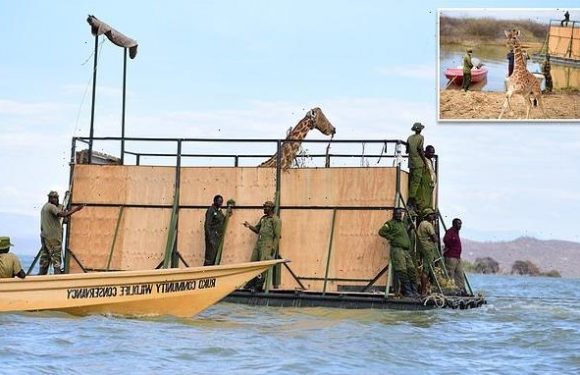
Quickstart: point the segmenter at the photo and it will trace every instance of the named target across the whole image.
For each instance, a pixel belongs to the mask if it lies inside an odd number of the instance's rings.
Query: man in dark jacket
[[[218,248],[223,235],[225,216],[222,211],[221,208],[223,204],[223,197],[220,195],[216,195],[213,199],[213,203],[207,210],[205,216],[204,230],[205,234],[205,253],[204,266],[215,265]]]

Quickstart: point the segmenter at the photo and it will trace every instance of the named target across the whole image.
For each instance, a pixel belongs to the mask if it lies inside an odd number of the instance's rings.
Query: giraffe
[[[508,46],[513,48],[514,52],[515,66],[512,74],[508,79],[506,97],[499,118],[501,119],[507,107],[511,110],[510,100],[513,94],[520,93],[523,97],[527,108],[526,117],[528,120],[532,106],[539,106],[542,112],[545,116],[542,100],[541,88],[538,79],[531,73],[527,69],[520,43],[519,37],[520,33],[518,29],[511,31],[505,31]]]
[[[331,139],[334,135],[336,130],[323,113],[320,108],[316,107],[308,111],[304,118],[298,122],[296,126],[287,133],[286,141],[281,144],[281,168],[286,169],[290,167],[298,152],[300,147],[301,141],[305,138],[309,131],[316,128],[325,135],[331,135]],[[277,167],[277,153],[270,158],[259,165],[259,167]]]

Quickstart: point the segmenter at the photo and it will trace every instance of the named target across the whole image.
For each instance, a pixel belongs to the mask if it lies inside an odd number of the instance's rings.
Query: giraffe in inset
[[[543,108],[541,88],[538,79],[531,73],[527,69],[520,43],[519,37],[520,33],[518,29],[511,31],[505,31],[508,46],[513,48],[515,64],[512,75],[508,79],[506,97],[499,118],[501,119],[507,107],[511,110],[510,100],[513,94],[518,93],[522,95],[527,107],[526,118],[528,120],[532,106],[539,106],[545,118],[545,113]]]
[[[304,118],[298,122],[298,123],[293,129],[289,131],[285,140],[281,146],[281,168],[286,169],[290,167],[296,156],[299,150],[301,142],[306,136],[309,131],[316,128],[322,133],[333,137],[336,131],[334,126],[329,121],[323,113],[320,108],[316,107],[308,111]],[[259,165],[259,167],[277,167],[277,153],[270,158]]]

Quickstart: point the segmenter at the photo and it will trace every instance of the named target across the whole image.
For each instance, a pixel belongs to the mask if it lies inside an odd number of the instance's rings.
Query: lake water
[[[487,81],[475,84],[471,88],[472,90],[491,91],[505,91],[504,82],[508,72],[507,49],[500,46],[489,46],[483,45],[475,48],[472,57],[477,58],[488,68]],[[444,74],[446,69],[458,67],[463,65],[463,57],[465,53],[465,48],[460,46],[449,46],[443,45],[440,49],[439,85],[441,89],[447,89],[448,81]],[[571,88],[580,88],[580,69],[551,63],[554,89]],[[541,67],[539,63],[529,60],[527,68],[531,72],[541,73]],[[460,89],[460,85],[453,84],[448,87],[450,89]],[[542,82],[542,89],[546,88]]]
[[[350,310],[319,308],[284,308],[258,307],[221,303],[190,319],[164,317],[140,319],[103,316],[76,317],[61,313],[0,313],[2,373],[79,374],[257,374],[553,374],[580,374],[580,279],[566,279],[471,275],[470,280],[474,290],[485,292],[489,303],[482,308],[470,310],[437,310],[422,312],[375,310]]]

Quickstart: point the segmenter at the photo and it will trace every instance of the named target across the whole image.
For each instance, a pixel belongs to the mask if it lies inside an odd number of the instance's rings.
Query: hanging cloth
[[[126,36],[113,28],[107,24],[101,21],[94,16],[89,14],[87,21],[91,27],[91,32],[94,36],[105,34],[110,41],[116,45],[120,47],[129,48],[129,58],[134,59],[137,53],[137,49],[138,45],[137,41]]]

